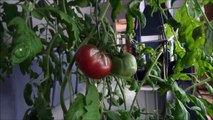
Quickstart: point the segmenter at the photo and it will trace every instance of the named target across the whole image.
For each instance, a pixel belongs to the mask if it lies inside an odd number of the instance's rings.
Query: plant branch
[[[54,43],[56,39],[56,34],[51,41],[48,47],[48,48],[45,58],[46,56],[46,73],[45,78],[40,82],[42,83],[49,79],[50,72],[49,74],[50,71],[49,69],[50,67],[50,63],[49,58],[50,52],[53,46],[53,42]]]
[[[124,106],[125,110],[127,110],[127,106],[125,93],[122,87],[122,86],[119,81],[118,78],[115,77],[115,79],[119,87],[124,100]]]
[[[66,113],[67,111],[67,110],[64,100],[64,93],[68,78],[67,77],[68,75],[69,77],[72,69],[73,64],[74,66],[75,59],[75,55],[68,67],[66,71],[64,79],[61,86],[60,97],[60,101],[63,112]]]
[[[185,89],[185,91],[187,91],[195,87],[205,84],[207,82],[211,81],[211,79],[209,78],[206,79],[201,81],[201,82],[194,84],[193,85],[188,87],[188,88]]]
[[[103,82],[102,94],[101,103],[101,111],[102,115],[104,111],[104,102],[106,87],[105,89],[106,83],[106,79],[104,79]]]
[[[65,0],[62,1],[64,11],[67,15],[67,8],[66,10]]]
[[[149,74],[151,75],[148,76],[155,78],[159,81],[161,82],[165,82],[165,80],[157,76]]]
[[[110,5],[110,4],[109,0],[107,0],[104,6],[103,7],[103,8],[99,16],[99,20],[102,21],[106,14],[106,12],[107,12]]]
[[[208,25],[211,29],[212,31],[213,29],[213,27],[210,23],[206,15],[202,9],[200,4],[199,4],[198,0],[194,0],[196,5],[197,5],[202,14]]]
[[[68,75],[69,81],[68,80],[69,89],[70,93],[69,91],[70,95],[69,99],[70,97],[70,104],[72,104],[72,99],[74,98],[72,98],[74,91],[73,93],[74,89],[73,91],[72,77],[72,73],[70,71],[69,77]]]
[[[154,66],[157,62],[163,52],[162,48],[161,47],[160,52],[157,57],[148,70],[143,79],[141,85],[140,83],[139,89],[136,93],[133,99],[133,100],[130,110],[130,114],[132,112],[136,99],[141,89],[145,82],[147,77],[150,75],[151,71],[152,70]]]

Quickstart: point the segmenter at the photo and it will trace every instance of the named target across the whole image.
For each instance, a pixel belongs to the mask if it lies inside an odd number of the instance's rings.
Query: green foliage
[[[38,119],[43,120],[52,120],[53,118],[53,117],[50,106],[49,107],[49,102],[47,102],[42,94],[39,94],[37,98],[35,100],[35,108],[37,112],[37,115]]]
[[[212,54],[213,52],[213,46],[212,48],[213,44],[213,31],[209,26],[206,33],[206,39],[205,46],[205,50],[208,55],[213,56]],[[211,26],[213,26],[213,20],[210,22]]]
[[[175,109],[172,114],[173,114],[174,118],[174,120],[178,120],[182,119],[187,120],[190,118],[189,115],[189,114],[182,102],[180,100],[176,99],[175,104]]]
[[[144,15],[138,8],[141,1],[137,0],[134,0],[136,1],[132,1],[129,5],[129,8],[128,9],[131,14],[134,18],[137,18],[140,22],[142,28],[144,28],[146,25],[146,19]]]
[[[73,102],[71,107],[70,107],[68,111],[65,115],[64,119],[66,120],[70,120],[74,119],[77,120],[81,120],[83,115],[84,113],[85,115],[86,110],[84,109],[85,105],[85,96],[84,96],[81,94],[77,94],[77,99],[76,97],[75,102]]]
[[[61,103],[65,120],[98,120],[102,119],[117,120],[141,120],[141,109],[132,104],[130,109],[126,107],[125,90],[128,87],[131,91],[136,93],[135,99],[144,83],[159,84],[161,93],[164,94],[168,91],[172,91],[174,97],[173,101],[167,109],[168,118],[178,120],[191,118],[187,110],[192,110],[196,112],[198,119],[204,119],[206,114],[213,117],[213,104],[202,98],[190,95],[179,86],[175,80],[189,80],[196,79],[196,83],[186,89],[189,90],[200,84],[204,84],[210,93],[213,94],[211,83],[203,83],[198,80],[206,74],[208,81],[213,78],[212,37],[212,30],[213,22],[208,22],[208,20],[202,21],[198,18],[205,16],[203,12],[203,5],[209,3],[213,3],[212,0],[205,0],[201,1],[193,0],[186,0],[180,9],[175,13],[175,17],[167,19],[164,29],[168,41],[174,39],[174,54],[176,63],[174,69],[174,73],[169,76],[165,75],[162,78],[162,71],[165,63],[160,63],[161,50],[143,46],[136,48],[136,57],[139,62],[138,66],[147,68],[145,80],[139,83],[134,77],[120,80],[111,75],[107,76],[107,88],[104,79],[99,81],[92,80],[86,77],[77,69],[73,69],[75,58],[75,52],[79,47],[89,42],[101,48],[101,52],[116,56],[118,52],[116,44],[116,35],[111,23],[105,17],[106,12],[111,4],[112,9],[111,16],[112,21],[115,21],[124,8],[128,10],[125,13],[127,24],[125,37],[134,44],[135,28],[135,20],[140,21],[141,27],[145,27],[147,21],[144,15],[138,8],[141,1],[137,0],[127,1],[128,5],[124,5],[121,0],[107,0],[107,2],[101,2],[101,0],[64,0],[49,2],[48,0],[28,1],[19,0],[19,2],[10,4],[6,2],[0,3],[0,8],[4,11],[0,16],[0,71],[3,73],[8,72],[12,65],[18,64],[22,73],[29,76],[30,80],[26,85],[24,89],[24,97],[26,104],[31,107],[25,112],[24,120],[49,120],[53,119],[50,105],[51,99],[51,91],[56,79],[61,87]],[[74,94],[72,90],[72,85],[70,85],[70,105],[67,111],[64,105],[64,90],[67,85],[67,81],[71,79],[74,74],[82,82],[86,82],[86,94]],[[161,8],[161,3],[164,3],[168,0],[147,0],[148,4],[152,7],[152,13],[159,11],[164,15],[165,9]],[[87,14],[83,14],[81,7],[95,7],[94,12]],[[44,23],[33,26],[29,25],[31,18],[44,21]],[[184,68],[194,67],[197,73],[184,73]],[[31,67],[32,63],[41,68],[41,73],[34,72]],[[137,54],[144,55],[148,55],[150,60],[148,61],[143,57],[138,57]],[[4,34],[8,34],[12,39],[11,43]],[[189,102],[195,105],[191,107],[187,105]],[[100,86],[104,88],[99,91],[97,90]],[[122,105],[124,105],[124,109],[120,109]],[[115,88],[111,85],[116,83]],[[112,106],[116,110],[111,110]],[[73,80],[68,83],[72,84]],[[157,47],[162,48],[163,46]]]
[[[205,86],[209,92],[212,97],[213,95],[213,88],[210,84],[206,82],[205,85]]]
[[[110,0],[110,3],[112,7],[112,10],[111,17],[114,22],[115,20],[121,11],[123,6],[122,7],[122,3],[121,0]]]
[[[14,19],[10,21],[9,25],[10,27],[14,27],[15,33],[14,31],[13,40],[13,48],[11,58],[11,64],[13,65],[18,64],[29,58],[35,57],[37,53],[39,53],[40,52],[42,48],[42,44],[40,40],[36,34],[28,27],[25,21],[25,20],[20,17],[15,17]]]
[[[72,104],[65,116],[64,120],[73,120],[71,119],[78,120],[99,120],[101,119],[101,115],[99,111],[100,106],[99,105],[99,95],[96,87],[92,85],[89,85],[88,90],[88,92],[86,96],[85,96],[81,94],[77,94],[77,98],[75,100]]]

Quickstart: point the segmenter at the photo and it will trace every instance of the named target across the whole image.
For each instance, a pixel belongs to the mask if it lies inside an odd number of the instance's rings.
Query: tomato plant
[[[98,79],[100,79],[106,77],[110,73],[112,65],[111,60],[105,53],[103,53],[97,48],[94,45],[88,44],[81,47],[80,47],[76,54],[76,61],[77,65],[82,72],[86,75],[91,78]]]
[[[116,56],[112,56],[112,74],[123,77],[129,77],[135,74],[137,70],[137,63],[135,57],[131,54],[127,52],[125,52],[121,53],[122,54]]]
[[[148,80],[156,81],[152,85],[159,85],[161,93],[166,95],[168,91],[172,92],[174,100],[166,106],[166,114],[162,116],[167,119],[186,119],[190,118],[188,111],[194,111],[197,115],[198,119],[203,119],[207,115],[213,117],[213,104],[193,94],[188,94],[188,91],[205,84],[210,93],[213,93],[212,86],[206,83],[213,80],[212,49],[212,41],[213,21],[209,21],[205,14],[203,7],[208,3],[213,3],[212,0],[186,0],[178,10],[175,10],[175,14],[172,19],[168,17],[166,11],[174,8],[164,8],[162,4],[165,4],[167,0],[146,0],[146,5],[151,5],[151,15],[158,11],[166,19],[161,22],[168,22],[164,26],[166,34],[164,46],[161,44],[156,50],[144,49],[139,55],[151,54],[149,61],[144,64],[144,58],[139,58],[142,62],[138,63],[138,67],[134,56],[125,52],[117,55],[116,33],[112,27],[119,14],[125,14],[126,20],[126,33],[121,36],[129,40],[129,44],[135,44],[135,26],[138,20],[142,29],[146,24],[145,15],[138,8],[142,0],[102,0],[16,0],[16,2],[0,2],[0,9],[2,13],[0,17],[0,73],[12,74],[14,66],[19,65],[20,71],[30,79],[25,86],[24,93],[24,98],[26,103],[29,107],[26,111],[23,120],[33,119],[50,120],[54,119],[52,112],[54,100],[53,96],[56,84],[60,87],[60,105],[63,111],[64,118],[59,119],[70,119],[79,120],[86,119],[97,120],[101,119],[106,120],[128,120],[132,119],[141,120],[144,110],[136,105],[137,97],[140,93],[141,89]],[[169,44],[173,39],[174,49],[170,49],[175,60],[175,64],[170,75],[167,74],[167,60],[163,59],[167,48],[162,49]],[[77,80],[83,81],[86,86],[85,94],[82,94],[77,91],[73,91],[73,82]],[[130,76],[134,75],[137,69],[145,66],[146,71],[141,81],[139,82]],[[184,90],[177,84],[176,80],[190,80],[193,78],[194,83]],[[133,97],[133,101],[126,101],[126,89],[128,89],[136,93]],[[69,87],[69,95],[70,104],[66,106],[64,98],[66,87]],[[192,66],[196,69],[196,73],[184,73],[184,69]],[[81,74],[73,68],[75,61],[80,70],[85,74]],[[94,81],[90,79],[85,79],[89,77],[96,79],[104,78],[104,81]],[[207,54],[203,54],[204,42]],[[39,67],[40,72],[33,69],[34,66]],[[112,55],[110,58],[103,50]],[[126,105],[131,102],[130,110]],[[208,29],[207,42],[205,33]],[[199,79],[205,75],[206,79],[202,80]],[[0,80],[5,77],[0,74]],[[191,102],[194,106],[187,106]],[[112,18],[107,18],[110,13]],[[171,0],[173,4],[177,0]],[[100,87],[101,89],[97,89],[96,86]],[[93,45],[98,45],[98,48]],[[119,106],[124,105],[124,108]],[[113,111],[110,107],[113,106]]]

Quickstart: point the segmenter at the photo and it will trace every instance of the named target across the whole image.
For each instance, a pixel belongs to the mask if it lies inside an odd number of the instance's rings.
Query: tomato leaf
[[[13,48],[11,58],[11,64],[13,65],[18,64],[29,58],[31,58],[35,56],[36,54],[40,52],[42,48],[42,44],[40,40],[36,35],[27,25],[25,21],[25,20],[20,17],[15,17],[14,19],[10,21],[9,26],[14,26],[15,28],[14,36],[13,41]]]
[[[121,12],[122,8],[122,4],[121,0],[110,0],[110,3],[112,7],[112,10],[111,17],[114,22],[116,18],[119,13]]]
[[[189,95],[189,97],[194,104],[199,107],[200,107],[201,110],[200,113],[205,116],[207,112],[206,109],[206,108],[204,104],[199,98],[195,97],[196,96]]]
[[[128,10],[131,14],[131,15],[139,20],[141,25],[141,28],[144,28],[146,25],[146,18],[144,14],[138,9],[138,7],[141,1],[137,0],[133,1],[129,4]]]
[[[39,94],[37,98],[35,100],[35,106],[37,113],[38,118],[41,120],[52,120],[53,119],[53,115],[52,114],[51,109],[48,102],[47,102],[43,96],[44,95]]]
[[[172,30],[172,29],[169,24],[164,24],[164,29],[166,36],[168,40],[172,39],[174,36]]]
[[[130,112],[126,110],[118,110],[118,111],[120,114],[120,118],[123,120],[131,120]]]
[[[213,104],[207,101],[206,99],[200,98],[200,101],[202,101],[202,103],[206,106],[207,110],[206,108],[207,114],[211,117],[213,117]]]
[[[129,90],[136,91],[136,92],[139,91],[139,85],[137,80],[133,79],[131,79],[130,81],[129,79],[130,85],[130,86]]]
[[[89,85],[88,88],[88,92],[86,96],[86,107],[85,105],[86,112],[83,116],[83,120],[99,120],[101,119],[101,115],[99,110],[100,106],[99,103],[100,105],[99,100],[99,94],[97,88],[93,85]]]
[[[154,15],[152,14],[156,12],[161,8],[159,7],[161,3],[164,3],[168,0],[147,0],[148,4],[152,6],[152,13],[150,14]]]
[[[187,74],[181,73],[176,73],[172,75],[172,78],[176,80],[191,80],[191,76],[190,78]]]
[[[134,32],[134,19],[132,15],[131,16],[130,11],[127,11],[126,16],[127,25],[126,29],[126,33],[130,34]]]
[[[213,95],[213,87],[206,82],[205,85],[205,86],[212,97]]]
[[[190,17],[194,18],[198,18],[202,15],[202,11],[198,8],[200,7],[193,1],[191,0],[188,2],[186,2],[186,6],[189,6],[185,8],[187,8],[187,12]]]
[[[179,87],[177,83],[175,82],[174,82],[171,87],[172,87],[173,92],[174,92],[176,97],[180,100],[185,103],[185,102],[189,102],[189,99],[185,91]]]
[[[204,48],[206,52],[208,55],[212,55],[213,51],[213,46],[212,48],[213,44],[213,30],[210,28],[208,28],[206,33],[206,37],[205,48]],[[213,26],[213,20],[210,22],[211,26]]]
[[[84,108],[86,104],[85,97],[83,94],[77,94],[77,97],[70,107],[68,111],[65,115],[64,119],[67,120],[82,120],[82,116],[85,114],[86,110]]]
[[[111,120],[122,120],[119,115],[116,111],[107,111],[103,114],[106,114],[107,118]]]
[[[189,114],[182,102],[178,99],[176,99],[175,104],[175,109],[172,114],[173,114],[175,120],[182,120],[180,119],[188,120],[189,118]]]
[[[69,5],[73,5],[71,6],[75,5],[81,7],[87,7],[89,4],[89,0],[74,0],[76,1],[71,1],[70,0]]]
[[[42,9],[37,9],[37,10],[40,14],[45,13],[49,14],[48,12],[50,11],[53,15],[59,18],[59,20],[67,25],[67,29],[69,36],[70,40],[69,38],[68,45],[68,49],[72,49],[70,48],[74,47],[74,43],[79,40],[80,40],[80,32],[77,21],[75,17],[73,16],[71,16],[62,11],[57,9],[58,8],[49,7],[48,8]]]
[[[19,14],[18,9],[16,4],[9,4],[6,2],[4,2],[2,7],[4,11],[3,14],[4,12],[2,19],[3,17],[3,19],[6,23],[10,23],[8,22],[11,21],[14,17],[19,16]]]

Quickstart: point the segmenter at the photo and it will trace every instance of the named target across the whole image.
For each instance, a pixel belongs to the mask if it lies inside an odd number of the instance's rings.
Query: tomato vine
[[[106,119],[119,120],[142,119],[142,109],[136,104],[138,96],[142,87],[151,81],[151,85],[159,85],[161,93],[165,94],[170,90],[175,97],[173,102],[169,103],[166,113],[163,117],[171,117],[171,119],[189,119],[188,110],[195,111],[197,116],[201,119],[205,119],[206,113],[213,118],[213,104],[201,98],[197,97],[194,93],[188,95],[188,91],[204,84],[210,93],[213,93],[212,83],[213,75],[213,63],[212,48],[208,47],[208,43],[213,43],[211,34],[213,30],[213,22],[208,19],[203,8],[207,3],[213,4],[212,0],[205,0],[201,1],[195,0],[185,0],[180,8],[176,12],[173,18],[169,18],[165,11],[173,8],[168,8],[164,9],[160,4],[165,4],[168,0],[146,0],[145,2],[152,7],[152,15],[158,11],[162,14],[165,19],[164,30],[167,40],[164,42],[169,44],[174,39],[174,50],[172,51],[176,63],[172,69],[173,73],[169,75],[166,74],[166,61],[160,62],[162,54],[166,54],[164,45],[161,45],[155,50],[151,48],[145,47],[138,54],[149,55],[150,60],[141,64],[146,70],[145,74],[142,81],[136,80],[134,76],[135,70],[140,65],[136,63],[129,67],[124,63],[121,69],[130,70],[130,67],[134,67],[133,72],[129,75],[124,71],[120,70],[123,74],[118,75],[111,73],[105,76],[95,80],[82,73],[81,68],[76,64],[76,54],[81,47],[90,44],[92,44],[111,59],[119,54],[118,48],[123,45],[116,45],[116,32],[112,27],[119,14],[124,11],[127,24],[126,31],[124,37],[130,42],[127,46],[144,45],[141,43],[137,43],[135,39],[135,21],[139,21],[142,29],[146,26],[146,16],[138,8],[142,0],[128,0],[127,4],[120,0],[107,0],[103,2],[102,0],[56,0],[51,2],[47,0],[20,0],[14,3],[0,2],[0,8],[3,12],[0,16],[0,72],[11,74],[14,65],[19,65],[22,73],[31,76],[24,89],[24,98],[26,103],[29,107],[24,116],[26,120],[34,118],[48,120],[54,119],[51,110],[51,92],[56,80],[60,86],[60,105],[63,111],[64,119],[73,119],[77,120],[84,119]],[[73,80],[72,76],[84,83],[86,86],[85,94],[73,92]],[[190,80],[193,84],[184,90],[177,84],[176,80]],[[127,89],[135,93],[131,106],[128,106],[125,93]],[[70,106],[66,106],[64,96],[67,84],[69,88]],[[41,73],[33,71],[32,64],[35,64],[41,68]],[[193,73],[185,73],[184,70],[191,67],[197,70]],[[83,13],[81,8],[89,8],[91,13]],[[36,24],[31,24],[35,20],[42,21],[42,23]],[[107,13],[111,14],[111,18],[107,18]],[[192,107],[187,104],[190,102],[194,104]],[[131,60],[124,61],[130,65]],[[203,76],[207,77],[201,82]],[[204,21],[199,18],[204,17]],[[138,59],[132,55],[137,61]]]

